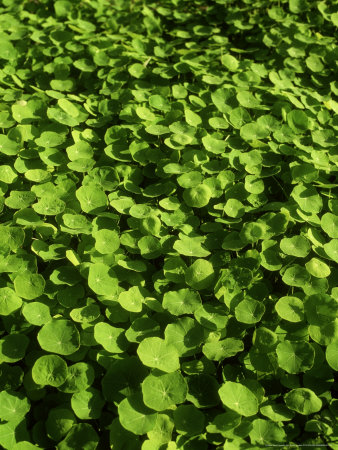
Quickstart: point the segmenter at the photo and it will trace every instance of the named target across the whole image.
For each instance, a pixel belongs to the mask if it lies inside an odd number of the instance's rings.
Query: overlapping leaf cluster
[[[334,375],[338,367],[337,281],[338,237],[337,167],[338,163],[337,5],[330,1],[272,0],[165,0],[160,2],[135,0],[31,1],[3,0],[0,10],[0,217],[0,445],[6,449],[55,448],[59,449],[200,450],[212,448],[231,450],[302,444],[338,449],[336,385]]]

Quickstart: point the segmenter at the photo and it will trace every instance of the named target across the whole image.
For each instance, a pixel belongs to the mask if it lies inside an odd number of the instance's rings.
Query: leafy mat
[[[273,445],[281,449],[301,445],[338,450],[335,371],[338,367],[337,283],[338,229],[337,167],[338,161],[337,5],[333,1],[279,0],[173,0],[153,1],[111,0],[3,0],[0,9],[0,204],[1,208],[0,245],[0,443],[3,449],[75,449],[153,450],[254,449]]]

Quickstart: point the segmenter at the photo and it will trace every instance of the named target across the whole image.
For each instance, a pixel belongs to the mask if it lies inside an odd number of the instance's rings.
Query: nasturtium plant
[[[70,320],[58,318],[53,318],[43,325],[38,333],[37,339],[40,347],[47,352],[54,353],[61,355],[69,355],[77,351],[80,347],[80,334],[75,324]]]
[[[281,318],[290,322],[300,322],[304,320],[304,303],[300,298],[292,296],[284,296],[279,299],[275,305],[275,308],[278,314]]]
[[[244,448],[322,446],[336,450],[336,387],[338,327],[338,270],[337,111],[338,86],[336,76],[338,11],[333,2],[245,0],[81,1],[60,0],[22,1],[3,0],[0,7],[0,445],[5,450],[40,448],[66,450],[111,448],[115,450],[210,449],[238,450]]]
[[[172,344],[168,344],[165,340],[158,337],[150,337],[145,339],[139,344],[137,352],[140,359],[142,363],[146,366],[170,373],[175,371],[179,369],[179,355],[177,350]]]
[[[66,363],[60,356],[51,354],[52,355],[48,355],[42,356],[36,360],[32,368],[32,378],[35,383],[42,386],[48,385],[52,386],[57,387],[63,384],[67,378],[68,372]]]
[[[187,385],[185,379],[179,372],[165,373],[160,372],[155,374],[155,372],[147,376],[142,383],[142,387],[143,399],[146,406],[156,411],[162,411],[166,410],[172,406],[185,402],[187,391]]]
[[[276,351],[278,359],[279,367],[289,373],[292,374],[309,371],[312,367],[314,362],[315,353],[313,348],[310,343],[304,342],[296,342],[285,340],[277,345]]]
[[[32,300],[39,297],[43,294],[45,286],[45,281],[42,275],[35,273],[31,273],[28,269],[17,275],[14,280],[14,287],[17,295],[22,298],[28,300]]]
[[[298,388],[290,390],[287,394],[284,395],[284,399],[285,403],[289,409],[298,413],[302,415],[307,415],[312,414],[318,412],[321,408],[322,404],[322,400],[310,389],[306,388]]]
[[[258,410],[258,401],[256,396],[249,388],[244,385],[240,383],[230,381],[226,381],[219,389],[219,393],[222,403],[228,408],[232,410],[245,417],[249,417],[257,414]]]

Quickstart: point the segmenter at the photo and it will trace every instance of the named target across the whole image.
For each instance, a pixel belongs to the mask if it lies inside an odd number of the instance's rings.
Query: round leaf
[[[30,409],[30,402],[22,393],[10,391],[2,391],[0,394],[0,419],[2,420],[9,421],[13,420],[18,421],[18,419],[23,418],[27,414]]]
[[[39,302],[31,302],[25,304],[22,310],[22,313],[28,323],[35,325],[40,326],[46,323],[51,319],[50,310],[48,306],[43,303]]]
[[[338,371],[338,342],[334,341],[329,344],[326,349],[326,358],[327,362],[329,365],[334,371]]]
[[[76,419],[74,415],[69,409],[61,408],[54,408],[49,411],[47,420],[46,421],[46,430],[49,437],[55,441],[60,441],[69,431],[76,422]]]
[[[179,372],[171,372],[173,373],[161,374],[152,374],[147,376],[142,383],[143,400],[146,406],[156,411],[163,411],[174,405],[185,402],[187,391],[187,385],[185,380]]]
[[[334,214],[328,212],[323,215],[321,219],[321,227],[328,236],[332,238],[338,238],[338,216]]]
[[[312,390],[305,388],[296,388],[284,395],[284,399],[286,404],[288,408],[300,414],[308,416],[309,415],[318,412],[322,406],[322,402]]]
[[[84,420],[88,420],[97,419],[101,417],[101,412],[105,402],[101,395],[100,391],[94,388],[87,388],[89,389],[79,391],[79,392],[73,394],[71,398],[71,406],[75,414],[79,419]]]
[[[166,343],[164,340],[158,337],[151,337],[143,340],[139,345],[137,351],[139,357],[143,364],[149,367],[155,368],[167,373],[174,372],[179,369],[179,356],[177,351],[175,347]]]
[[[88,281],[88,285],[95,293],[99,295],[103,295],[107,297],[111,297],[115,295],[117,291],[118,285],[118,281],[115,272],[108,266],[102,263],[94,263],[89,268]]]
[[[175,426],[176,431],[180,434],[191,436],[197,435],[202,433],[204,428],[205,420],[204,414],[193,405],[182,405],[175,409],[173,415]]]
[[[208,205],[209,201],[211,197],[212,193],[209,187],[204,184],[200,185],[193,187],[195,188],[191,188],[184,190],[183,194],[183,198],[185,202],[188,206],[197,208],[201,208],[207,205]]]
[[[104,322],[100,322],[95,325],[94,330],[94,337],[97,342],[102,345],[105,350],[111,353],[121,353],[126,350],[128,344],[124,335],[125,330],[122,328],[118,328]]]
[[[96,250],[102,254],[106,254],[113,253],[119,248],[120,244],[119,236],[116,230],[101,229],[94,233],[93,236],[95,239],[95,246]]]
[[[43,277],[39,274],[33,273],[27,270],[26,270],[15,277],[14,281],[14,285],[15,291],[18,296],[23,298],[27,300],[31,300],[39,297],[43,294],[45,286],[45,281]]]
[[[275,307],[278,314],[281,318],[290,322],[301,322],[304,318],[304,305],[302,301],[297,297],[290,296],[286,296],[280,298],[276,304]]]
[[[141,394],[135,394],[124,399],[119,405],[118,410],[119,420],[122,426],[127,430],[137,435],[142,435],[147,433],[151,431],[155,426],[157,418],[157,413],[155,413],[150,409],[144,405]]]
[[[311,249],[310,243],[305,237],[301,236],[293,236],[290,238],[283,238],[280,243],[280,247],[283,253],[287,255],[304,258],[308,255]]]
[[[212,283],[214,279],[214,269],[212,263],[203,259],[198,259],[185,271],[185,280],[188,285],[194,289],[198,290],[202,290],[208,288]]]
[[[278,345],[276,351],[278,358],[278,362],[279,366],[290,374],[294,374],[302,372],[309,370],[313,366],[315,353],[313,348],[310,343],[304,342],[295,342],[286,340]]]
[[[81,447],[79,448],[86,450],[94,450],[97,448],[99,441],[99,437],[94,429],[90,424],[86,423],[80,423],[72,427],[66,436],[65,439],[58,443],[58,450],[67,450]]]
[[[80,338],[78,330],[71,321],[63,319],[53,319],[45,324],[40,330],[37,337],[39,343],[42,349],[48,352],[64,355],[70,355],[79,349],[80,345]]]
[[[306,270],[313,276],[317,278],[325,278],[329,276],[331,272],[331,271],[328,265],[322,261],[317,258],[313,258],[305,264]]]
[[[264,305],[260,302],[253,299],[248,300],[243,300],[236,306],[235,310],[235,314],[236,318],[239,322],[247,324],[251,324],[256,323],[260,321],[265,311]]]
[[[22,300],[21,299],[11,288],[7,287],[3,287],[1,288],[0,289],[0,315],[3,316],[8,316],[20,308],[22,304]]]
[[[67,377],[67,365],[65,361],[60,357],[56,355],[46,355],[37,359],[34,364],[32,368],[32,375],[33,381],[37,384],[42,386],[49,385],[55,387],[57,387],[64,383]]]
[[[177,316],[185,314],[192,314],[201,304],[201,299],[199,294],[189,289],[181,289],[177,291],[169,291],[164,294],[162,306],[166,309],[172,314]]]
[[[252,392],[252,391],[245,386],[239,383],[228,381],[223,384],[219,390],[219,394],[223,404],[228,408],[234,411],[243,416],[248,417],[255,415],[258,411],[258,403],[257,398]]]

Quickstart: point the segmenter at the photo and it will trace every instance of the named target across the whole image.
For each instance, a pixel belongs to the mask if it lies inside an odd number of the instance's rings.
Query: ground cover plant
[[[72,449],[157,450],[252,449],[275,446],[281,449],[303,445],[338,450],[337,411],[338,325],[337,321],[338,201],[337,195],[338,125],[337,45],[338,7],[334,1],[278,0],[169,0],[158,1],[122,0],[1,0],[0,15],[0,447],[6,449]]]

